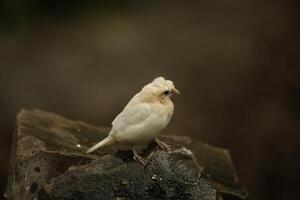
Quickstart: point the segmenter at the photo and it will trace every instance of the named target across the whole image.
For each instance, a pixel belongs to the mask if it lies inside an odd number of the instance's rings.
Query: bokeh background
[[[136,92],[155,77],[161,75],[173,80],[182,94],[175,97],[176,112],[165,133],[171,133],[192,136],[208,143],[230,149],[240,181],[249,191],[252,199],[300,199],[299,187],[300,167],[300,66],[299,38],[300,32],[300,1],[286,0],[221,0],[199,1],[115,0],[97,1],[61,0],[1,0],[0,5],[0,185],[2,194],[5,187],[12,134],[16,115],[21,108],[38,108],[57,113],[72,119],[79,119],[100,126],[109,126],[112,120]]]

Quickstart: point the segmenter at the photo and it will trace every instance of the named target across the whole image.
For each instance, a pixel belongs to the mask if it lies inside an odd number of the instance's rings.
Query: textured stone
[[[104,138],[108,133],[110,129],[97,127],[83,122],[68,120],[55,114],[38,110],[22,110],[17,116],[17,126],[13,142],[7,193],[8,200],[22,200],[39,199],[44,200],[73,200],[114,199],[118,200],[133,199],[143,200],[150,199],[186,199],[195,200],[200,199],[207,200],[246,199],[248,195],[238,182],[228,150],[214,147],[197,140],[181,136],[165,136],[160,139],[172,145],[170,154],[158,149],[156,145],[152,144],[144,151],[143,156],[146,160],[145,167],[132,159],[132,153],[128,151],[119,151],[117,146],[98,151],[91,155],[84,152],[87,148]]]

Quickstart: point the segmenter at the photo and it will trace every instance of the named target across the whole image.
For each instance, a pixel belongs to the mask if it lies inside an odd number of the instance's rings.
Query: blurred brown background
[[[72,119],[79,119],[101,126],[109,126],[113,119],[133,95],[156,76],[161,75],[173,80],[183,95],[175,97],[176,111],[173,119],[165,132],[192,136],[214,145],[230,149],[241,182],[250,192],[252,199],[300,199],[299,187],[300,167],[299,151],[300,137],[300,56],[299,47],[300,23],[299,1],[286,0],[262,1],[257,0],[165,1],[151,1],[115,0],[107,1],[51,0],[5,0],[0,3],[0,131],[0,186],[2,194],[5,187],[12,133],[16,114],[22,108],[37,108],[55,112]]]

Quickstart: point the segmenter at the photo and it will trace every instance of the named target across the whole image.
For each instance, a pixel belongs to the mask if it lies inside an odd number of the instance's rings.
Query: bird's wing
[[[112,129],[115,130],[121,130],[124,128],[141,123],[147,119],[151,114],[151,107],[149,104],[145,103],[139,103],[139,104],[129,107],[128,108],[123,110],[114,120],[112,123]]]

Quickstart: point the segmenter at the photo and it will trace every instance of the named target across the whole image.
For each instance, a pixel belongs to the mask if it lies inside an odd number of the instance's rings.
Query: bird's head
[[[157,77],[150,83],[143,88],[143,93],[146,93],[152,96],[153,97],[158,97],[161,99],[167,99],[171,97],[172,95],[176,94],[180,94],[180,93],[175,87],[172,81],[168,80],[167,80],[163,77]]]

